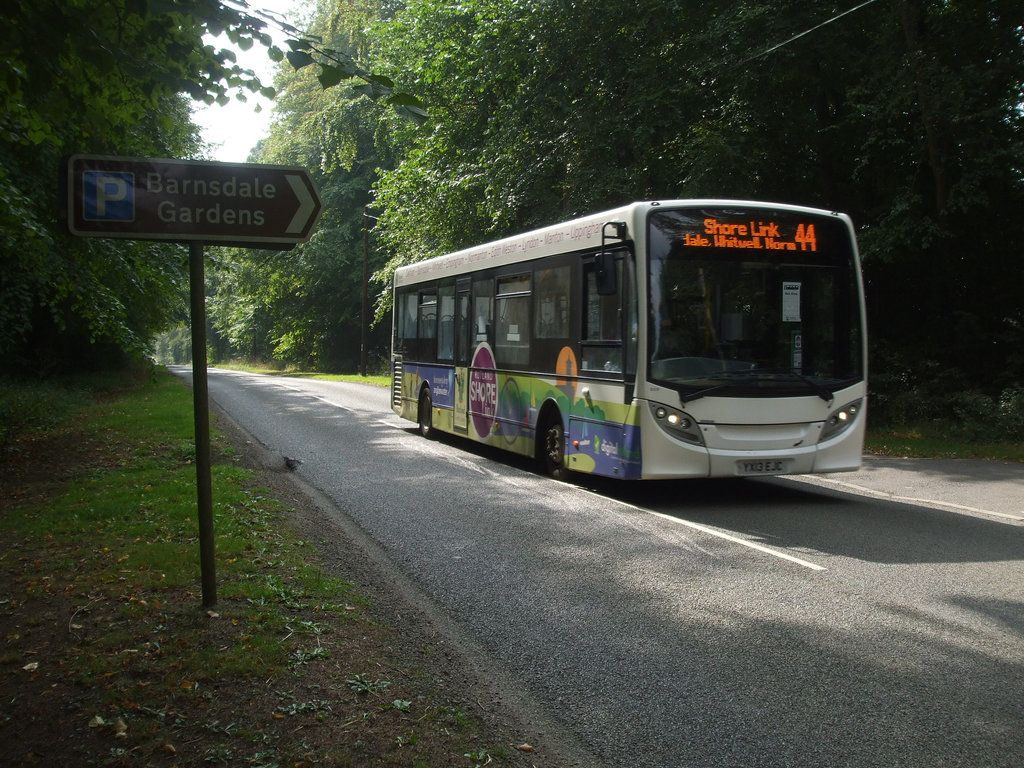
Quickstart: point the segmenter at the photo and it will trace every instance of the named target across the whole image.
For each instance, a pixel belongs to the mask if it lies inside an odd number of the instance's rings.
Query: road
[[[931,477],[926,488],[900,494],[901,485],[872,489],[836,478],[663,482],[654,484],[558,483],[536,474],[521,460],[454,440],[426,441],[388,409],[389,392],[371,387],[210,370],[210,398],[271,451],[303,459],[298,472],[377,543],[396,566],[550,717],[564,726],[606,766],[753,768],[761,766],[1024,766],[1024,519],[1021,485],[1004,484],[1002,512],[966,503]],[[931,505],[920,497],[930,489],[957,499]]]

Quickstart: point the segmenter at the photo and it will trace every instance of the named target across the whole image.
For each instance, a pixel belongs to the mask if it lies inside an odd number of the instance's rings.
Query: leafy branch
[[[270,53],[272,60],[280,61],[283,56],[297,70],[313,65],[320,67],[317,78],[321,86],[326,89],[355,78],[364,82],[353,87],[355,94],[367,96],[374,100],[383,99],[402,116],[421,124],[429,117],[420,99],[410,93],[397,90],[393,81],[386,76],[375,74],[364,68],[350,55],[342,51],[325,47],[315,37],[303,36],[296,39],[288,39],[286,43],[290,49],[287,53],[282,54],[279,49],[271,48]]]
[[[184,3],[194,3],[194,7],[189,9],[212,35],[225,34],[230,41],[246,52],[257,42],[267,48],[268,56],[273,62],[287,60],[296,71],[311,65],[319,68],[317,79],[324,90],[354,78],[363,82],[353,88],[356,95],[364,95],[374,100],[382,99],[401,115],[419,124],[426,121],[428,114],[418,97],[396,88],[392,79],[372,72],[359,64],[356,59],[346,52],[325,46],[318,36],[305,33],[275,13],[252,8],[246,0],[184,0]],[[263,86],[253,72],[236,66],[225,66],[226,78],[229,85],[242,85],[271,99],[276,94],[272,87]],[[272,25],[286,35],[287,53],[276,46],[267,30]],[[183,0],[156,0],[155,5],[182,6]],[[234,54],[225,49],[214,54],[219,57],[225,57],[234,64]],[[217,89],[213,98],[219,102],[228,97],[223,87]],[[222,66],[226,58],[219,59]]]
[[[428,115],[418,97],[398,89],[390,78],[370,72],[347,53],[325,46],[319,37],[307,34],[273,12],[255,8],[246,0],[150,0],[131,4],[115,24],[97,25],[90,15],[91,8],[71,6],[65,12],[72,26],[84,31],[89,59],[103,62],[107,69],[117,67],[124,76],[135,79],[149,78],[168,92],[185,92],[194,100],[224,105],[234,98],[246,102],[246,91],[274,99],[277,90],[263,83],[255,72],[238,64],[235,51],[203,43],[203,36],[225,37],[244,52],[262,44],[273,62],[287,61],[297,70],[312,65],[319,67],[318,81],[325,90],[355,77],[363,83],[354,88],[355,94],[383,100],[403,116],[421,124]],[[276,28],[286,36],[287,54],[275,45],[271,30]],[[138,41],[145,33],[164,42],[159,46],[141,46]],[[130,28],[135,34],[123,35]]]

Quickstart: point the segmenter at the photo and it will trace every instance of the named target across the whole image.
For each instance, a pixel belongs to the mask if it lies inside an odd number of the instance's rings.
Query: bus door
[[[632,403],[635,377],[637,320],[634,293],[635,279],[629,252],[623,249],[608,252],[604,264],[601,256],[583,264],[583,312],[580,341],[580,368],[581,386],[585,386],[583,403],[574,408],[569,418],[570,468],[615,477],[639,478],[639,433],[636,427],[636,413]]]
[[[454,377],[455,383],[453,425],[455,431],[464,434],[468,433],[468,369],[471,351],[472,327],[470,292],[470,280],[466,278],[458,280],[456,287],[456,306],[455,329],[456,343]]]

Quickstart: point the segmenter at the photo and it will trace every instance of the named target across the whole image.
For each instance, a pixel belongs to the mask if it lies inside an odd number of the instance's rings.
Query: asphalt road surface
[[[862,473],[825,478],[635,483],[593,482],[557,483],[534,472],[528,462],[453,439],[426,441],[389,410],[387,389],[210,370],[210,395],[216,404],[271,451],[303,459],[297,472],[378,543],[391,561],[551,718],[577,737],[603,766],[754,768],[762,766],[1011,767],[1024,766],[1024,469],[1012,464],[985,486],[993,503],[964,489],[972,473],[937,472],[915,486],[897,465],[872,464],[874,483]]]

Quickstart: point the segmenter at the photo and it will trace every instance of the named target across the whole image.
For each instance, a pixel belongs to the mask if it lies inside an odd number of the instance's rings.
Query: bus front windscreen
[[[863,378],[861,307],[852,239],[844,221],[836,217],[763,208],[668,209],[651,213],[648,226],[649,262],[648,376],[651,381],[677,390],[685,401],[704,396],[790,396],[814,394],[830,400],[833,392]]]

